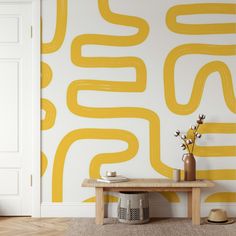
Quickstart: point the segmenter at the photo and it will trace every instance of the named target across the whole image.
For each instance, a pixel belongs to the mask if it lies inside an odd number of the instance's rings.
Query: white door
[[[31,180],[32,154],[32,123],[31,119],[32,115],[32,41],[31,36],[32,12],[30,3],[0,3],[0,215],[31,215],[31,207],[32,203],[31,194]]]

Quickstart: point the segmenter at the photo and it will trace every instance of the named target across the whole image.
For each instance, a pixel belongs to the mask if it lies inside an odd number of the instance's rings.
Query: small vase
[[[187,181],[195,181],[196,179],[196,162],[193,154],[192,153],[188,153],[183,155],[182,159],[184,163],[184,180]]]

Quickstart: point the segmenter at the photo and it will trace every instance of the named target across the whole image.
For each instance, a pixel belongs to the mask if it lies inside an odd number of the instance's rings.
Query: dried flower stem
[[[185,146],[186,146],[189,153],[190,153],[190,150],[188,145],[185,139],[181,137],[181,138],[184,142]]]
[[[195,147],[196,135],[198,129],[200,125],[198,123],[196,127],[196,128],[193,132],[194,136],[193,139],[193,143],[191,152],[193,155],[194,147]]]
[[[181,138],[183,142],[181,146],[181,149],[182,147],[184,151],[185,150],[187,149],[187,151],[189,154],[193,154],[195,146],[195,143],[197,138],[201,138],[202,135],[201,134],[197,132],[201,124],[203,124],[204,121],[206,117],[204,114],[200,114],[195,124],[190,127],[191,130],[187,134],[181,134],[180,130],[176,130],[174,134],[175,137],[179,137]],[[194,136],[192,138],[191,134],[192,135]],[[189,134],[190,136],[188,136]]]

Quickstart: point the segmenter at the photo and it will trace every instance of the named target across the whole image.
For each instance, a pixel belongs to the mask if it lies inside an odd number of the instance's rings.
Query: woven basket
[[[118,218],[119,222],[131,224],[138,224],[147,223],[149,220],[149,196],[148,192],[120,192],[119,194],[118,211]]]

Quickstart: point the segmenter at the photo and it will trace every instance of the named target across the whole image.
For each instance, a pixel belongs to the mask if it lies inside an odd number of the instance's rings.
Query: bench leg
[[[187,216],[188,218],[192,218],[192,190],[188,192],[187,193]]]
[[[96,224],[100,224],[101,225],[103,224],[104,216],[104,203],[103,188],[96,187],[96,221],[95,219]]]
[[[195,225],[200,225],[200,188],[193,188],[192,191],[192,224]]]

